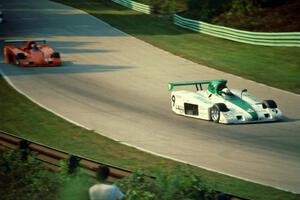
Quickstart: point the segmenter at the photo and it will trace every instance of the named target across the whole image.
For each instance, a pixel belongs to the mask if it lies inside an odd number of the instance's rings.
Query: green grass
[[[148,171],[156,170],[158,169],[170,174],[175,174],[179,169],[186,170],[191,170],[198,174],[210,185],[214,185],[215,190],[231,194],[250,199],[273,200],[293,200],[300,199],[300,195],[297,195],[272,188],[215,173],[199,168],[177,162],[152,155],[121,144],[112,140],[95,133],[76,126],[58,117],[35,104],[14,90],[0,76],[0,129],[25,138],[71,153],[76,154],[105,163],[132,170],[142,168]]]
[[[164,16],[164,17],[144,15],[139,13],[122,7],[113,3],[94,0],[79,1],[63,0],[55,0],[83,10],[107,22],[113,26],[127,33],[175,54],[201,64],[234,74],[275,87],[291,91],[296,93],[300,93],[300,48],[286,47],[268,47],[251,45],[234,42],[213,37],[202,34],[192,32],[183,29],[172,24],[170,17]]]

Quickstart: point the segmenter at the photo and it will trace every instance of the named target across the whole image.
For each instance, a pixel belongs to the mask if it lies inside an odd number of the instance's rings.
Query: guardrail
[[[6,132],[0,130],[0,149],[15,149],[25,150],[27,151],[22,151],[23,153],[22,157],[26,157],[29,150],[37,153],[37,158],[45,164],[47,168],[54,171],[58,171],[60,166],[59,163],[63,160],[68,160],[69,171],[73,170],[77,167],[80,167],[86,170],[88,174],[95,177],[96,175],[96,171],[99,166],[105,166],[109,168],[110,173],[108,177],[110,181],[114,181],[118,179],[124,178],[133,175],[131,171],[114,166],[103,163],[93,160],[85,158],[81,156],[68,153],[48,146],[25,139]],[[217,192],[216,197],[215,195],[215,200],[224,200],[222,199],[231,200],[248,200],[233,195]],[[150,178],[155,178],[154,176]]]
[[[93,175],[91,176],[96,176],[96,171],[99,166],[106,166],[109,168],[110,172],[109,176],[109,180],[113,181],[114,180],[119,179],[130,176],[132,173],[131,171],[114,166],[103,163],[90,159],[85,158],[81,156],[72,154],[44,145],[22,138],[5,132],[0,130],[0,149],[7,149],[5,148],[14,149],[29,150],[37,153],[37,158],[44,163],[46,167],[54,171],[58,171],[60,166],[59,163],[63,160],[68,160],[69,165],[69,170],[72,170],[77,167],[80,167],[86,170],[88,174]],[[28,151],[22,151],[25,153],[21,156],[27,156],[26,153]]]
[[[131,9],[147,14],[151,14],[151,10],[152,10],[151,6],[135,2],[136,1],[126,0],[111,0],[116,3],[124,6]]]
[[[195,20],[188,19],[180,16],[177,14],[173,15],[174,24],[175,24],[183,28],[213,36],[222,38],[238,42],[257,45],[272,46],[300,47],[300,32],[286,32],[278,33],[256,32],[244,31],[211,24]]]

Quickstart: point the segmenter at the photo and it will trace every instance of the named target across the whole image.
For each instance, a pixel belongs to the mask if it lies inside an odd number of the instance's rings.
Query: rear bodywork
[[[46,45],[46,41],[44,40],[8,40],[4,41],[5,46],[4,47],[4,58],[7,63],[14,64],[19,66],[28,67],[32,67],[49,66],[47,67],[55,66],[59,66],[61,65],[61,61],[60,54],[56,52],[50,47]]]
[[[227,80],[213,80],[211,81],[200,81],[186,82],[170,83],[169,88],[171,91],[171,98],[172,110],[177,114],[195,118],[214,121],[220,123],[228,124],[243,123],[253,123],[260,122],[277,121],[281,119],[282,115],[281,111],[277,108],[277,104],[272,100],[264,100],[266,101],[259,100],[253,97],[245,90],[241,91],[235,90],[231,90],[230,95],[223,94],[218,88],[226,86]],[[196,92],[186,90],[174,91],[173,90],[175,86],[185,86],[188,85],[195,85],[197,90]],[[202,89],[206,85],[208,89]],[[216,118],[214,112],[218,112]]]

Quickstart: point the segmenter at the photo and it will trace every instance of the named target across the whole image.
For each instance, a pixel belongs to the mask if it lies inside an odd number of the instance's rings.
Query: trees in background
[[[225,12],[238,13],[239,15],[243,15],[255,12],[260,9],[274,7],[278,6],[286,2],[288,0],[188,0],[187,4],[188,6],[188,15],[193,17],[194,18],[204,20],[210,20],[214,17],[219,15]]]
[[[187,4],[188,10],[187,14],[193,18],[204,20],[209,20],[216,15],[225,11],[229,8],[232,0],[188,0]]]

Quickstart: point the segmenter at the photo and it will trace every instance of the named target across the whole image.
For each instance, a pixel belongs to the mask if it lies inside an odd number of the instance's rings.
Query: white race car
[[[281,111],[277,108],[277,104],[272,100],[266,100],[262,101],[254,98],[245,89],[241,91],[235,90],[229,90],[226,85],[227,81],[225,80],[213,80],[209,81],[201,81],[183,82],[169,83],[169,89],[171,91],[171,98],[172,110],[177,114],[200,119],[209,120],[219,123],[227,124],[248,123],[262,122],[277,121],[281,119],[282,115]],[[195,85],[197,90],[196,92],[186,91],[187,90],[173,91],[175,86],[186,86],[188,85]],[[207,89],[203,90],[203,85],[207,85]]]

